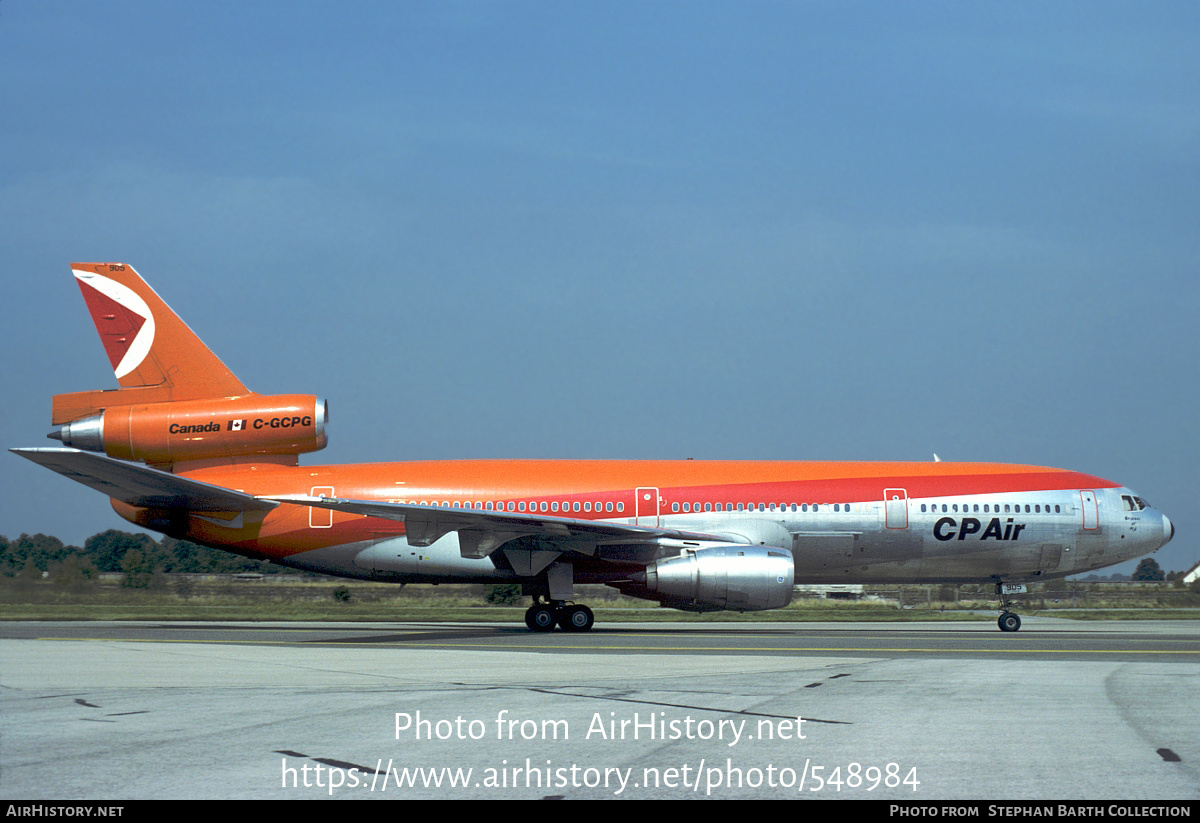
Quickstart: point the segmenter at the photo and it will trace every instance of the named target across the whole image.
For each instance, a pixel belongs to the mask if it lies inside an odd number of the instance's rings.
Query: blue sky
[[[1178,538],[1156,557],[1169,570],[1200,561],[1194,508],[1200,244],[1200,10],[1195,3],[407,2],[5,2],[0,4],[0,255],[8,298],[1,303],[6,395],[0,425],[4,446],[48,445],[50,394],[116,385],[66,264],[116,259],[133,265],[254,391],[319,393],[331,400],[331,446],[307,462],[494,457],[567,457],[982,460],[1063,466],[1127,483],[1176,520]],[[100,496],[12,455],[0,461],[0,534],[51,532],[70,542],[124,524]]]

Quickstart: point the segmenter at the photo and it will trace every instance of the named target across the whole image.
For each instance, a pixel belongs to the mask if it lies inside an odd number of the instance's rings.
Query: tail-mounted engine
[[[631,581],[613,584],[625,594],[658,601],[665,606],[687,611],[754,611],[781,608],[790,603],[794,577],[794,565],[791,553],[783,549],[741,544],[731,544],[688,550],[681,555],[654,562]]]
[[[102,452],[113,458],[142,461],[155,465],[171,465],[184,461],[301,454],[318,450],[326,445],[327,404],[323,399],[310,395],[282,395],[264,396],[251,393],[240,397],[180,401],[107,407],[98,413],[67,423],[48,436],[74,448]]]

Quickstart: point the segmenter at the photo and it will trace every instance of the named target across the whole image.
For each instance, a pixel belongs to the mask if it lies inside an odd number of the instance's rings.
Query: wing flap
[[[593,554],[598,545],[615,545],[633,543],[650,543],[661,540],[704,541],[729,541],[716,535],[610,522],[541,516],[536,514],[427,506],[416,504],[381,502],[297,495],[265,497],[272,501],[322,508],[404,522],[409,544],[424,547],[452,532],[459,532],[463,557],[483,558],[509,540],[527,536],[545,537],[560,545],[563,550]]]
[[[124,503],[145,508],[214,512],[266,511],[277,507],[279,503],[241,492],[190,479],[152,468],[76,449],[47,447],[43,448],[13,448],[12,452]]]

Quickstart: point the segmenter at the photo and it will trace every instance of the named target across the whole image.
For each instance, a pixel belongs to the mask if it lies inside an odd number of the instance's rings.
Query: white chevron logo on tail
[[[115,305],[94,314],[99,331],[102,321],[109,320],[119,330],[126,322],[133,331],[132,338],[117,331],[111,334],[101,331],[101,336],[118,380],[140,366],[152,347],[155,335],[154,317],[146,302],[130,288],[93,272],[72,270],[76,278]],[[96,309],[90,299],[89,308]],[[85,289],[85,299],[89,295]]]

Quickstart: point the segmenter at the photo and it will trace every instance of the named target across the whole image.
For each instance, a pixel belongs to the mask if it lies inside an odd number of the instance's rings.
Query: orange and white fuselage
[[[23,455],[110,494],[120,515],[142,526],[249,556],[341,576],[404,582],[512,581],[522,583],[536,601],[527,620],[532,627],[590,628],[591,617],[569,607],[572,583],[602,583],[679,608],[752,610],[785,605],[795,583],[1026,582],[1101,568],[1154,551],[1173,537],[1171,521],[1119,484],[1079,472],[1022,465],[971,463],[493,460],[299,466],[298,455],[324,447],[327,413],[324,401],[310,395],[260,396],[247,390],[130,267],[120,264],[74,264],[74,271],[122,388],[56,396],[53,417],[63,449],[17,450]]]
[[[793,553],[796,583],[1025,581],[1092,570],[1153,551],[1170,536],[1170,524],[1152,509],[1123,503],[1134,493],[1102,478],[1063,470],[1005,464],[822,462],[471,460],[294,467],[247,465],[194,470],[186,476],[260,496],[305,496],[402,503],[478,511],[528,513],[545,517],[605,521],[743,538],[747,543],[784,547]],[[288,506],[271,511],[260,521],[233,528],[213,517],[193,516],[188,539],[310,569],[357,577],[432,582],[513,578],[493,561],[461,558],[456,532],[420,549],[406,545],[404,523],[320,508]],[[595,564],[576,560],[575,579],[603,582],[614,557]],[[118,505],[118,511],[135,522],[146,514]]]

